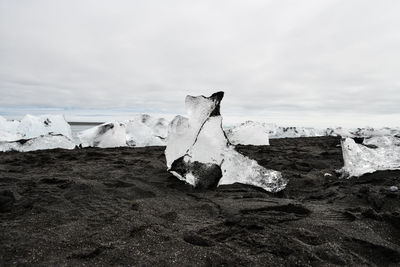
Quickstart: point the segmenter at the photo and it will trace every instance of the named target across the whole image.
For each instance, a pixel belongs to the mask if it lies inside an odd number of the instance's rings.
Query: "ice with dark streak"
[[[7,120],[0,116],[0,141],[14,141],[22,139],[30,139],[41,136],[46,135],[52,136],[50,134],[56,135],[61,134],[65,136],[70,139],[72,139],[72,133],[70,125],[68,124],[63,115],[45,115],[35,116],[28,114],[23,117],[22,121],[12,120]]]
[[[165,152],[168,170],[178,178],[196,187],[203,188],[212,188],[223,184],[242,183],[257,186],[271,192],[277,192],[283,190],[286,186],[288,180],[282,177],[281,173],[277,171],[267,169],[261,166],[255,161],[250,159],[236,151],[234,146],[229,142],[222,128],[222,118],[220,114],[220,103],[225,93],[219,92],[208,97],[200,96],[187,96],[185,101],[188,118],[181,116],[176,116],[169,125],[167,141],[167,146]]]
[[[98,147],[102,148],[121,147],[127,146],[126,135],[126,128],[125,124],[118,122],[108,122],[97,126],[78,133],[78,137],[81,143],[81,147]]]
[[[51,134],[41,135],[33,138],[27,139],[22,139],[14,141],[0,141],[0,152],[13,151],[26,152],[30,151],[61,148],[64,149],[75,149],[75,144],[72,140],[65,136],[60,134],[53,134],[49,133]]]

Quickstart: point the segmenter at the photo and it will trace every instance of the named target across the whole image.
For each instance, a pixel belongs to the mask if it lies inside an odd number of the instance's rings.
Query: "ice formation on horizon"
[[[227,129],[226,134],[230,142],[234,145],[239,145],[237,144],[246,145],[269,145],[268,131],[262,123],[256,122],[252,122],[248,121],[237,126]]]
[[[29,139],[37,137],[44,135],[52,134],[54,135],[61,134],[65,136],[70,139],[72,139],[72,134],[70,125],[66,121],[63,115],[45,115],[35,116],[28,114],[23,117],[21,121],[14,120],[10,121],[0,116],[0,131],[4,133],[0,135],[0,138],[6,138],[4,139],[0,139],[0,141],[15,141],[10,137],[14,136],[15,140],[22,139]],[[4,134],[5,131],[8,134]],[[7,138],[9,140],[4,140]]]
[[[17,133],[17,128],[20,123],[19,121],[13,120],[8,120],[1,116],[0,117],[0,141],[14,141],[19,139],[23,137]]]
[[[168,129],[168,121],[162,118],[155,118],[146,114],[140,114],[135,116],[131,119],[123,122],[110,122],[99,125],[78,133],[77,136],[83,147],[88,147],[88,146],[105,148],[126,146],[133,147],[158,146],[165,146],[165,141]]]
[[[168,170],[178,178],[196,187],[205,188],[209,188],[224,184],[229,184],[237,182],[261,187],[270,192],[276,192],[284,189],[287,183],[287,179],[283,178],[280,172],[266,169],[254,161],[237,152],[229,142],[222,128],[222,118],[220,114],[220,103],[225,93],[219,92],[208,97],[200,96],[195,97],[191,96],[187,96],[185,101],[188,118],[177,116],[170,122],[168,131],[167,144],[165,152]]]
[[[291,127],[287,127],[278,126],[275,130],[270,136],[271,140],[273,138],[291,138],[306,137],[310,137],[323,136],[324,132],[321,130],[316,128],[308,127],[294,127],[296,126]]]
[[[152,146],[165,146],[165,140],[167,136],[168,128],[168,121],[163,118],[155,118],[149,115],[145,114],[141,114],[136,116],[132,119],[123,123],[126,125],[126,137],[128,145],[133,146],[139,147]]]
[[[323,129],[311,127],[300,127],[296,126],[288,127],[279,126],[273,123],[264,123],[253,121],[247,121],[240,124],[225,128],[228,137],[232,142],[234,144],[244,144],[242,140],[246,141],[246,144],[251,145],[262,145],[261,137],[266,134],[268,139],[287,138],[312,137],[325,136],[339,136],[344,138],[348,137],[352,138],[359,137],[390,136],[400,136],[400,128],[391,128],[387,127],[381,128],[375,128],[369,127],[349,129],[344,127],[328,128]]]
[[[344,138],[341,143],[344,162],[344,166],[341,171],[345,177],[358,177],[366,173],[370,173],[381,170],[396,170],[400,169],[400,138],[393,136],[375,136],[373,137],[365,138],[361,144],[356,142],[353,138]]]
[[[70,125],[68,124],[63,115],[47,115],[35,116],[27,114],[23,118],[19,124],[17,128],[17,132],[25,139],[37,137],[43,135],[52,134],[56,135],[61,134],[72,140],[72,134]]]
[[[324,135],[329,136],[339,136],[345,138],[357,138],[355,137],[362,138],[376,137],[383,136],[393,136],[400,135],[400,128],[391,128],[387,127],[379,128],[366,127],[360,128],[354,128],[350,129],[342,127],[338,127],[334,128],[327,128]]]
[[[102,124],[83,131],[78,133],[78,137],[81,143],[81,147],[96,147],[105,148],[120,147],[127,146],[126,135],[126,128],[125,124],[118,122],[108,122]]]
[[[311,137],[320,136],[325,136],[325,131],[320,129],[308,127],[285,127],[279,126],[273,123],[264,123],[253,121],[248,121],[225,129],[229,140],[234,144],[259,145],[269,145],[269,139],[286,138]]]
[[[71,141],[72,137],[71,126],[66,122],[63,115],[47,115],[35,116],[26,114],[21,121],[11,120],[7,120],[0,116],[0,151],[8,151],[13,150],[22,152],[35,150],[61,148],[69,149],[73,149],[76,145]]]
[[[391,128],[387,127],[379,128],[366,127],[362,128],[359,128],[352,130],[353,135],[359,137],[369,137],[388,136],[394,136],[399,135],[400,137],[400,128]]]
[[[28,139],[22,139],[10,142],[6,141],[0,141],[0,152],[14,151],[25,152],[37,150],[54,149],[58,148],[67,149],[75,149],[75,143],[71,141],[68,137],[60,134],[49,134],[45,135],[40,135],[40,136]]]

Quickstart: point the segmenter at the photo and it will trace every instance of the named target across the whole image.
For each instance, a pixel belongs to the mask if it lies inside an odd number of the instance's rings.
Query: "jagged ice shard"
[[[351,138],[346,138],[341,141],[344,162],[344,166],[341,171],[345,177],[358,177],[366,173],[370,173],[381,170],[396,170],[400,169],[400,138],[393,136],[377,136],[364,139],[362,143],[357,143]]]
[[[283,178],[280,172],[266,169],[258,164],[257,162],[246,157],[235,150],[234,146],[230,144],[222,128],[222,118],[220,114],[220,103],[225,93],[219,92],[208,97],[200,96],[195,97],[191,96],[187,96],[185,101],[188,118],[177,116],[170,122],[168,131],[167,144],[165,152],[168,170],[178,178],[196,187],[203,188],[211,188],[223,184],[229,184],[237,182],[257,186],[271,192],[277,192],[285,188],[288,179]]]
[[[70,125],[66,121],[63,115],[47,115],[35,116],[27,114],[21,121],[9,121],[0,116],[0,151],[17,151],[24,152],[37,150],[61,148],[66,149],[72,149],[76,147],[72,140],[72,133]]]
[[[28,139],[22,139],[10,142],[0,141],[0,152],[13,151],[26,152],[30,151],[61,148],[64,149],[75,149],[75,144],[72,140],[65,136],[60,134],[48,134],[46,135],[40,135],[40,136]]]

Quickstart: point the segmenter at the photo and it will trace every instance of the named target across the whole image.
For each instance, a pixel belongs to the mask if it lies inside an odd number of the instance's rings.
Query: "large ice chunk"
[[[78,137],[81,143],[82,147],[98,147],[102,148],[119,147],[127,146],[126,137],[126,129],[125,124],[118,122],[108,122],[97,126],[78,133]]]
[[[344,166],[342,169],[344,176],[349,177],[355,176],[356,177],[360,176],[366,173],[371,173],[380,170],[393,170],[400,169],[400,139],[393,136],[377,136],[364,139],[362,144],[357,143],[351,138],[346,138],[342,140],[342,150],[344,162]]]
[[[338,127],[334,128],[327,128],[325,131],[325,135],[328,136],[340,136],[344,138],[349,137],[351,138],[356,136],[351,132],[351,131],[345,128],[341,127]]]
[[[34,116],[29,114],[24,116],[24,117],[19,124],[17,128],[17,133],[21,134],[23,138],[27,139],[40,136],[40,135],[55,134],[61,134],[71,139],[72,139],[72,134],[70,125],[66,121],[63,115],[48,115]]]
[[[222,128],[222,118],[220,115],[220,103],[224,94],[223,92],[218,92],[209,97],[200,96],[196,97],[191,96],[187,96],[185,103],[189,119],[178,115],[170,122],[167,140],[167,146],[165,152],[168,170],[180,179],[196,187],[209,188],[224,184],[228,184],[238,182],[258,186],[263,188],[268,191],[275,192],[279,191],[285,188],[287,180],[283,178],[280,172],[266,169],[257,164],[257,162],[248,158],[237,152],[229,142]]]
[[[308,127],[284,127],[271,123],[263,123],[251,121],[246,121],[246,122],[226,129],[227,135],[232,144],[257,145],[269,145],[269,139],[284,138],[312,137],[321,136],[326,135],[324,130],[316,128]]]
[[[11,120],[7,120],[0,116],[0,141],[2,141],[1,146],[3,151],[10,150],[8,149],[19,151],[30,151],[36,149],[48,149],[60,147],[63,148],[67,148],[71,147],[68,140],[72,138],[71,126],[65,121],[64,116],[60,115],[49,115],[35,116],[27,114],[21,121]],[[65,139],[61,137],[58,135],[63,135]],[[49,140],[53,138],[55,140]]]
[[[52,149],[60,148],[67,149],[74,149],[76,144],[67,137],[60,134],[46,134],[48,135],[43,135],[36,137],[28,139],[23,139],[15,141],[10,142],[2,141],[0,143],[0,151],[4,152],[7,151],[15,151],[24,152],[37,150]]]

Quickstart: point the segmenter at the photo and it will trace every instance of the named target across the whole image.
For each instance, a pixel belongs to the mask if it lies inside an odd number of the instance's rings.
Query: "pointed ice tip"
[[[213,99],[214,99],[218,101],[221,101],[224,95],[224,92],[223,91],[219,91],[219,92],[214,93],[209,97]]]

